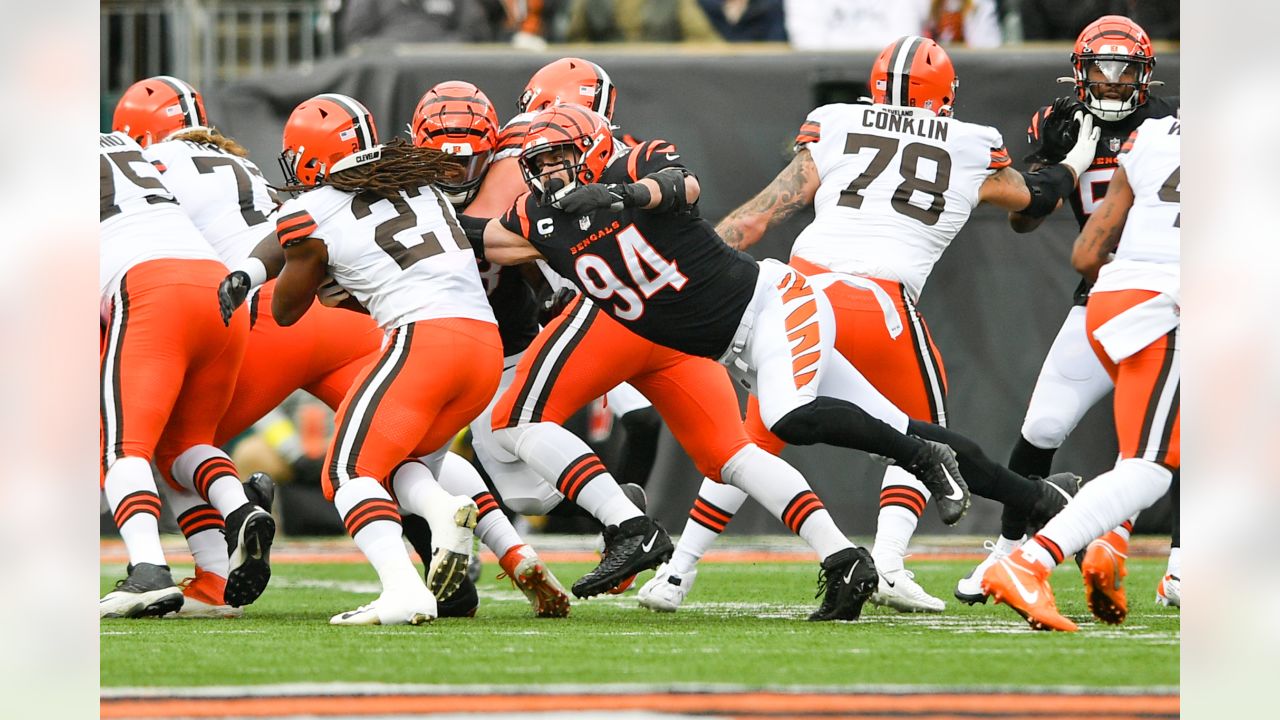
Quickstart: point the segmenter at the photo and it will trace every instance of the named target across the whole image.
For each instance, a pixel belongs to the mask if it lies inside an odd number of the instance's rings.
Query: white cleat
[[[958,581],[953,595],[960,601],[970,605],[978,603],[986,603],[987,595],[982,588],[982,579],[988,568],[1008,557],[1010,553],[1000,551],[994,542],[989,540],[984,542],[983,548],[989,551],[989,555],[967,575]]]
[[[1166,574],[1161,580],[1157,587],[1156,601],[1159,605],[1174,607],[1180,607],[1180,578],[1174,575]]]
[[[427,586],[438,599],[447,599],[459,588],[466,577],[473,550],[473,529],[477,524],[478,509],[474,500],[464,496],[453,496],[448,502],[436,503],[429,509],[426,518],[431,529],[433,551],[427,576]]]
[[[939,613],[944,611],[946,606],[944,601],[929,594],[914,579],[914,574],[904,568],[880,573],[877,591],[871,595],[870,601],[877,605],[886,606],[901,612],[924,612]]]
[[[354,610],[335,615],[330,620],[331,625],[422,625],[437,618],[437,605],[435,597],[424,586],[421,590],[389,592],[385,591],[375,600]]]
[[[676,612],[692,588],[697,576],[696,569],[678,575],[665,563],[658,568],[657,574],[642,587],[638,594],[638,601],[641,606],[657,612]]]

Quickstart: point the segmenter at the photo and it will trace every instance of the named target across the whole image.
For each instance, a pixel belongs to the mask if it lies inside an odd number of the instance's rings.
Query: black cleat
[[[224,599],[233,608],[253,603],[265,590],[270,578],[269,552],[275,533],[275,522],[271,514],[249,501],[226,517],[226,538],[228,547],[229,569]]]
[[[870,553],[863,547],[846,548],[832,555],[822,561],[816,597],[824,597],[821,606],[808,617],[809,621],[857,620],[865,603],[878,587],[879,576]]]
[[[244,491],[249,501],[270,513],[273,508],[275,489],[274,482],[270,476],[262,472],[255,472],[243,484]]]
[[[931,493],[933,502],[943,522],[949,526],[958,522],[970,506],[970,493],[967,485],[960,473],[954,450],[946,444],[919,438],[924,445],[904,468],[915,476]]]
[[[619,525],[605,527],[603,534],[605,546],[599,565],[572,585],[572,591],[575,596],[582,598],[590,597],[610,590],[641,571],[653,568],[669,559],[673,555],[674,547],[667,533],[657,522],[646,516],[641,516],[626,520]]]
[[[445,600],[439,600],[437,604],[437,617],[442,618],[465,617],[474,617],[478,609],[479,599],[475,584],[469,578],[463,580],[458,589]]]
[[[1077,492],[1083,483],[1082,477],[1070,472],[1055,473],[1044,479],[1034,477],[1030,478],[1040,486],[1039,496],[1028,514],[1028,535],[1034,535],[1058,513],[1063,509]]]
[[[128,566],[128,577],[117,582],[114,590],[99,600],[100,618],[133,618],[164,615],[179,610],[183,604],[183,594],[173,581],[169,567],[147,563]]]

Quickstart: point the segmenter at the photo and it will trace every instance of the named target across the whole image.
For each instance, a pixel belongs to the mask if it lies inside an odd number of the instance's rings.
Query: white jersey
[[[467,318],[496,323],[476,264],[476,259],[450,205],[440,192],[429,185],[411,193],[402,191],[395,201],[321,186],[286,202],[280,210],[276,228],[282,244],[313,235],[327,245],[329,272],[335,281],[366,307],[379,326],[388,330],[419,320],[446,318]]]
[[[218,259],[216,255],[165,185],[157,168],[143,156],[142,148],[124,133],[100,134],[100,295],[104,303],[113,295],[126,271],[145,261],[165,258],[182,259]]]
[[[993,172],[1011,164],[1000,133],[991,127],[936,116],[929,111],[883,105],[835,104],[820,107],[810,113],[797,136],[797,147],[810,151],[821,181],[814,200],[816,218],[795,240],[791,253],[835,271],[902,282],[912,297],[917,299],[935,263],[966,222],[979,200],[979,188]]]
[[[1144,121],[1124,144],[1118,158],[1134,196],[1113,261],[1102,267],[1093,293],[1126,289],[1141,289],[1164,293],[1175,297],[1179,296],[1180,244],[1180,119],[1171,116]]]
[[[159,164],[164,182],[225,264],[232,266],[247,257],[257,243],[274,230],[274,212],[277,207],[276,198],[257,166],[247,159],[226,152],[213,145],[177,139],[152,144],[143,151],[144,156]]]

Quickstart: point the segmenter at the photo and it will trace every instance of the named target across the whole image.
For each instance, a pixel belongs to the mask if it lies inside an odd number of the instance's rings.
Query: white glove
[[[1100,128],[1094,128],[1093,114],[1078,109],[1075,113],[1075,119],[1079,124],[1076,143],[1060,163],[1073,170],[1077,179],[1091,166],[1095,158],[1097,142],[1100,136]]]

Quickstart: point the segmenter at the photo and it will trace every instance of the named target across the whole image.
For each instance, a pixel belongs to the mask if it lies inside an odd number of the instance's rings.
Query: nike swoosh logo
[[[958,501],[962,499],[964,495],[961,489],[947,469],[943,464],[942,469],[947,481],[951,488],[951,492],[944,496],[948,499]]]
[[[656,531],[649,539],[649,540],[642,545],[642,550],[646,552],[650,551],[656,541],[658,534]]]
[[[893,588],[896,586],[895,582],[890,580],[885,576],[882,575],[881,577],[888,586],[888,587]]]
[[[1016,573],[1021,571],[1017,567],[1006,561],[1001,561],[1002,565],[1012,581],[1016,590],[1024,601],[1029,604],[1033,604],[1037,602],[1040,596],[1039,591],[1031,592],[1023,585],[1018,578]]]
[[[860,563],[860,559],[853,564],[848,572],[844,576],[843,580],[846,584],[850,582],[854,573],[856,569]]]
[[[666,154],[665,157],[667,160],[671,161],[679,158],[681,156],[678,154]]]

